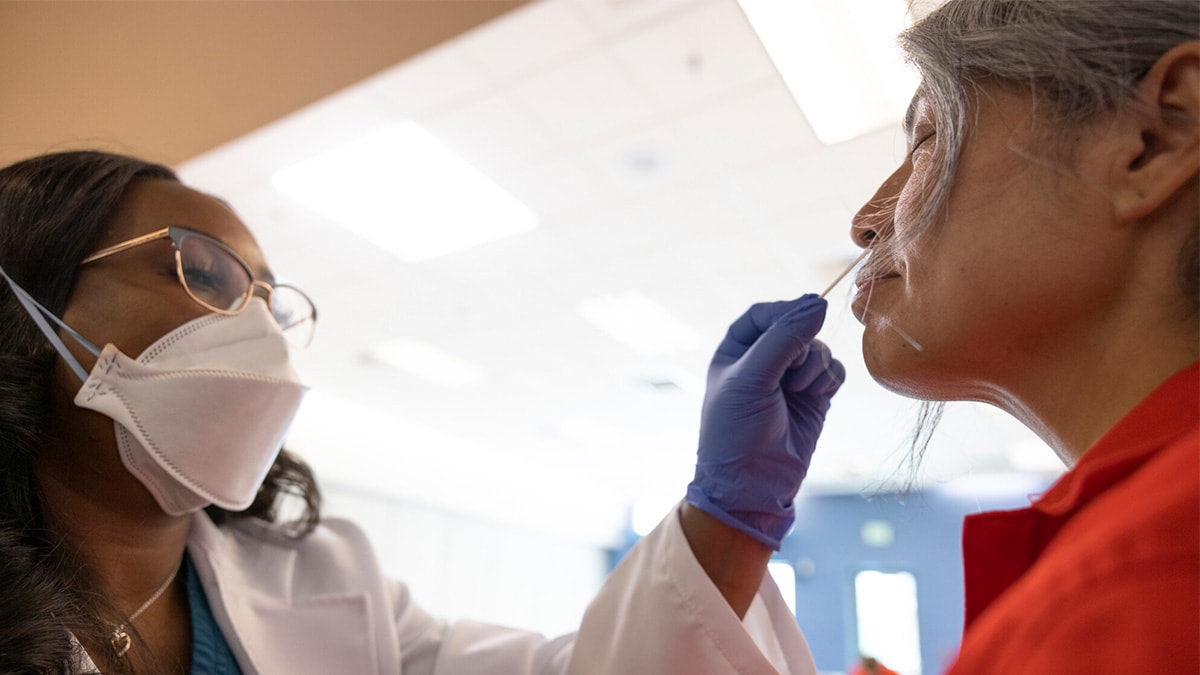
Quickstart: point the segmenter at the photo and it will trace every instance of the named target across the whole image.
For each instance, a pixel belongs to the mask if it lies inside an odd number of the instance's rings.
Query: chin
[[[945,351],[925,345],[923,350],[918,351],[898,336],[888,332],[865,333],[863,339],[863,353],[866,366],[873,379],[887,390],[907,398],[926,401],[978,401],[1000,406],[999,402],[1005,398],[1004,391],[994,380],[972,370],[967,364],[948,359]]]
[[[877,383],[892,392],[908,398],[923,400],[945,400],[946,382],[935,374],[937,370],[935,358],[927,348],[920,351],[894,331],[884,325],[871,326],[864,332],[862,344],[864,360],[869,373]]]

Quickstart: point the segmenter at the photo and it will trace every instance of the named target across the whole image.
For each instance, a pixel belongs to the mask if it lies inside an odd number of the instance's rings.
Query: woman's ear
[[[1124,136],[1122,144],[1127,151],[1117,166],[1113,196],[1115,212],[1122,223],[1136,222],[1157,210],[1200,172],[1200,42],[1186,42],[1165,53],[1136,85],[1139,107],[1126,112],[1117,132]]]

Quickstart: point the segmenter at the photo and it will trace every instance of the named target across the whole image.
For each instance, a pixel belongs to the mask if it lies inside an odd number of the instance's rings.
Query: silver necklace
[[[123,657],[129,650],[131,646],[131,638],[126,629],[127,625],[131,625],[138,617],[162,595],[176,578],[179,570],[175,570],[155,592],[152,596],[128,617],[127,622],[117,626],[111,634],[111,644],[119,657]]]

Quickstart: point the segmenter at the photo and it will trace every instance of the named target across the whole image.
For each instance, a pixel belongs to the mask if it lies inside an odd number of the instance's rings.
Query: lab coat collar
[[[308,593],[295,578],[298,542],[288,539],[272,527],[247,521],[218,528],[203,511],[194,516],[188,549],[214,616],[243,673],[380,673],[371,616],[370,598],[365,592]]]

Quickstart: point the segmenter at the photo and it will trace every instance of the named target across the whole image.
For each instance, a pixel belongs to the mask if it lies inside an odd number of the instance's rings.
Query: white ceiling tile
[[[541,0],[519,8],[503,16],[460,44],[459,51],[476,62],[482,71],[488,73],[496,83],[511,83],[528,77],[559,62],[576,58],[594,49],[598,38],[584,23],[577,11],[566,2],[551,0]]]
[[[696,162],[688,147],[688,139],[679,135],[673,125],[665,125],[649,129],[639,129],[627,134],[613,137],[608,142],[589,147],[578,154],[580,160],[590,166],[606,188],[613,191],[615,199],[623,199],[646,193],[662,193],[696,178],[704,172],[705,167]]]
[[[552,223],[556,220],[570,220],[612,200],[612,194],[602,187],[602,182],[591,167],[575,158],[559,156],[555,158],[507,171],[493,178],[544,219]]]
[[[731,2],[735,0],[557,0],[568,5],[579,14],[592,31],[603,37],[608,38],[670,20],[682,12],[690,11],[694,6],[724,2]]]
[[[627,127],[647,118],[651,111],[646,92],[638,88],[624,71],[606,51],[598,51],[565,63],[554,69],[516,85],[511,91],[513,101],[565,146],[577,145],[602,134]]]
[[[556,151],[554,143],[543,128],[514,106],[504,94],[497,94],[448,111],[440,116],[425,118],[421,123],[423,127],[458,154],[485,173],[495,177],[505,169],[525,165],[538,158],[548,158]]]
[[[660,107],[681,113],[692,103],[734,92],[749,85],[778,79],[777,72],[736,3],[732,1],[697,5],[689,11],[676,14],[671,20],[611,43],[610,50],[629,75]]]
[[[491,94],[494,86],[491,77],[480,69],[477,63],[457,48],[466,37],[436,47],[364,80],[361,85],[379,106],[398,120],[419,119],[465,103],[473,98],[478,98]]]
[[[687,139],[692,159],[717,171],[728,170],[784,154],[796,154],[819,150],[821,146],[791,96],[776,84],[772,83],[756,89],[744,91],[720,99],[704,107],[698,107],[689,114],[679,116],[673,123],[676,134]]]

